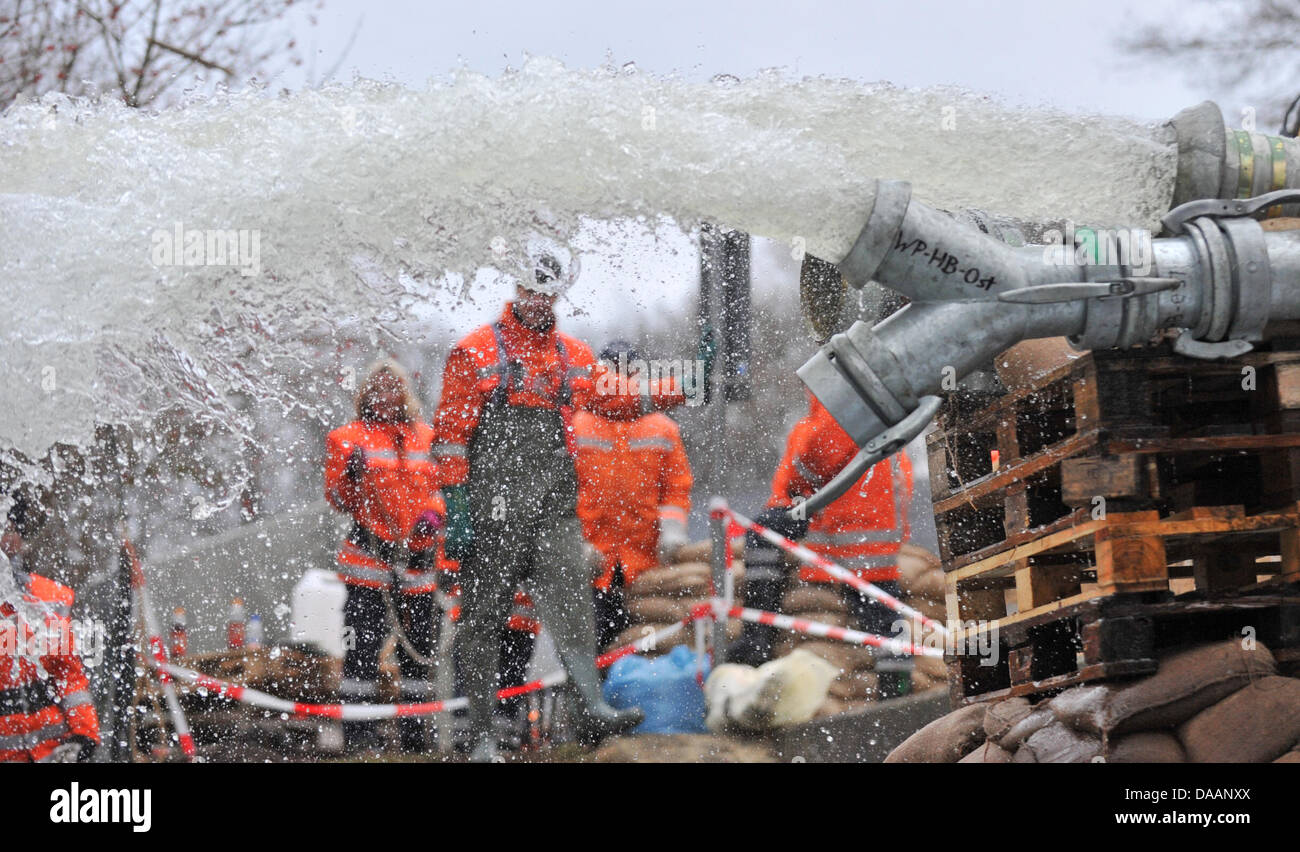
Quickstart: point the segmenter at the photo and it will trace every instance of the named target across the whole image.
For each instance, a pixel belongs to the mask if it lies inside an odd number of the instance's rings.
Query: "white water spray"
[[[1165,130],[1124,120],[1016,110],[961,91],[908,91],[847,81],[766,76],[699,84],[623,70],[571,71],[550,60],[531,60],[521,71],[494,78],[461,72],[418,91],[370,82],[274,97],[260,93],[221,96],[158,114],[58,98],[13,107],[0,118],[0,239],[8,312],[0,328],[0,372],[8,399],[0,414],[0,445],[37,455],[55,441],[84,442],[96,421],[147,426],[156,411],[175,404],[240,436],[248,429],[227,401],[233,392],[279,401],[288,416],[314,416],[320,401],[338,389],[319,378],[321,357],[345,330],[378,341],[417,304],[468,293],[474,270],[486,265],[510,272],[521,240],[540,230],[562,241],[575,234],[581,217],[615,219],[669,215],[687,229],[705,217],[838,259],[866,219],[876,177],[910,179],[919,198],[947,209],[977,207],[1021,218],[1153,226],[1171,198],[1176,154]],[[259,234],[258,275],[238,265],[155,265],[157,232],[245,231]]]

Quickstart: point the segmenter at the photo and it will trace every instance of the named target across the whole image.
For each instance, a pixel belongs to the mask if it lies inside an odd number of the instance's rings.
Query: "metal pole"
[[[742,231],[728,231],[723,240],[723,268],[721,277],[722,299],[720,305],[723,347],[722,358],[724,373],[723,399],[728,402],[744,401],[750,399],[751,326],[751,242],[749,234]]]
[[[709,508],[710,514],[711,555],[710,562],[712,579],[715,596],[723,597],[730,607],[730,597],[733,591],[727,577],[730,554],[726,534],[727,522],[726,513],[729,506],[723,497],[714,497],[710,502]],[[727,620],[725,615],[715,614],[712,630],[713,663],[715,667],[725,661],[727,640]]]

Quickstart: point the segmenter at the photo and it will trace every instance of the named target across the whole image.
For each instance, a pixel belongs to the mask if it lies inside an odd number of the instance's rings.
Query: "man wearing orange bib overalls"
[[[437,456],[448,506],[447,555],[461,562],[462,612],[456,653],[470,707],[468,719],[473,742],[472,761],[494,761],[499,755],[491,724],[495,692],[501,685],[498,670],[501,640],[520,583],[526,584],[543,625],[551,632],[577,702],[579,726],[588,738],[617,733],[638,725],[644,716],[638,709],[616,710],[604,701],[596,667],[590,567],[584,557],[582,533],[577,514],[576,441],[571,421],[576,410],[600,406],[592,374],[595,359],[587,344],[558,330],[553,303],[572,280],[552,255],[538,257],[497,321],[474,330],[456,345],[447,359],[441,399],[435,420],[438,436]]]

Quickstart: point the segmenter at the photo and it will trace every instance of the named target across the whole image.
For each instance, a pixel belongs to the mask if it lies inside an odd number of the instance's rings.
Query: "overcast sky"
[[[1159,67],[1124,56],[1116,41],[1146,23],[1174,15],[1207,14],[1214,10],[1187,0],[1091,0],[1087,3],[971,0],[858,0],[854,2],[619,2],[416,2],[393,0],[326,0],[317,27],[302,34],[315,53],[298,79],[321,79],[344,52],[355,30],[356,38],[336,76],[347,81],[354,73],[416,85],[461,65],[492,75],[520,63],[527,54],[553,56],[576,68],[631,61],[650,72],[704,79],[723,72],[744,77],[764,68],[781,68],[797,75],[820,75],[896,83],[902,86],[961,85],[1018,104],[1046,104],[1069,110],[1162,119],[1212,94],[1191,88],[1176,68]]]

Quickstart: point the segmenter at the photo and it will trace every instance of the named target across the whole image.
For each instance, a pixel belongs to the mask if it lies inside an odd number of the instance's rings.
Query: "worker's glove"
[[[445,538],[444,551],[447,558],[462,561],[469,558],[473,549],[473,530],[467,489],[465,485],[445,486],[442,491],[447,509],[445,521]]]
[[[688,542],[686,533],[683,525],[677,522],[661,522],[657,550],[658,560],[661,565],[670,565],[676,563],[680,551]]]
[[[752,584],[759,578],[775,580],[784,573],[781,551],[777,546],[753,531],[746,531],[745,560],[747,575],[747,583]],[[807,534],[808,521],[792,519],[786,509],[781,507],[767,507],[758,514],[754,522],[796,542]]]
[[[72,735],[53,749],[50,753],[38,762],[45,763],[75,763],[88,761],[93,753],[95,746],[94,741],[81,735]]]
[[[809,524],[808,520],[804,519],[797,520],[790,518],[788,510],[782,507],[768,507],[761,511],[755,519],[756,523],[792,540],[798,541],[806,535]],[[746,546],[762,546],[765,541],[755,533],[748,532]]]
[[[366,468],[366,459],[364,451],[361,447],[355,447],[352,451],[347,460],[344,473],[348,478],[354,482],[360,482],[364,475]]]
[[[417,540],[434,538],[443,525],[443,518],[436,510],[427,509],[420,516],[413,527],[411,539]]]

